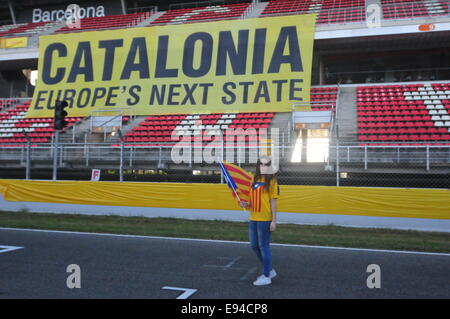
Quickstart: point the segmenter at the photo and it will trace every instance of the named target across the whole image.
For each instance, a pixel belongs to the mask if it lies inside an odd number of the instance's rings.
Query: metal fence
[[[365,168],[368,169],[369,163],[413,164],[422,165],[426,170],[430,170],[431,165],[436,164],[450,164],[450,146],[435,145],[411,146],[406,145],[404,146],[369,146],[371,145],[361,146],[344,145],[339,147],[339,151],[335,158],[338,158],[340,162],[353,163],[363,163]]]
[[[384,18],[390,20],[394,21],[397,19],[402,19],[406,18],[411,19],[443,17],[444,18],[450,16],[449,7],[450,1],[418,1],[402,2],[382,5],[383,13]]]
[[[119,181],[134,180],[130,176],[141,170],[159,170],[174,177],[169,181],[181,182],[192,181],[189,175],[196,175],[197,180],[202,181],[202,177],[212,173],[217,175],[215,181],[223,183],[218,163],[223,160],[237,164],[251,171],[254,167],[257,159],[262,154],[271,154],[281,182],[285,184],[305,184],[342,186],[347,185],[397,187],[417,187],[450,188],[450,146],[439,145],[409,146],[361,146],[355,145],[329,146],[329,155],[317,162],[293,162],[294,146],[290,144],[249,146],[245,145],[232,145],[223,142],[204,146],[194,144],[187,144],[148,146],[130,143],[80,143],[60,144],[57,161],[58,175],[53,179],[88,179],[88,172],[93,168],[115,172],[110,179]],[[53,167],[54,146],[50,144],[40,144],[33,146],[25,144],[21,147],[0,147],[0,174],[16,171],[26,172],[25,178],[40,179],[32,176],[38,176],[40,171],[51,171]],[[76,175],[80,171],[87,172],[84,177]],[[74,176],[68,178],[65,174],[72,171]],[[15,178],[23,178],[21,174]]]

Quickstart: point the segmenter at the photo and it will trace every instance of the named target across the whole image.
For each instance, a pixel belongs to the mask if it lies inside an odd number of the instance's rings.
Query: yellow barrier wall
[[[26,37],[19,37],[15,38],[1,38],[0,41],[0,47],[1,49],[16,48],[26,48],[28,45],[28,38]]]
[[[181,183],[140,183],[126,182],[52,181],[0,180],[0,192],[6,201],[40,202],[74,204],[99,205],[201,209],[241,210],[232,198],[231,191],[223,184]],[[305,186],[281,185],[280,190],[281,196],[278,207],[280,212],[330,214],[369,216],[400,217],[442,219],[450,219],[450,190],[432,189],[413,189],[349,187]]]

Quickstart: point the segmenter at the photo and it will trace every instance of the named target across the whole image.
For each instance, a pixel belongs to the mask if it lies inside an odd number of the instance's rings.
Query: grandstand
[[[316,17],[312,63],[310,103],[288,103],[283,111],[238,111],[232,106],[227,111],[179,112],[136,114],[126,107],[114,109],[115,114],[102,116],[94,110],[82,116],[68,114],[68,125],[60,135],[59,179],[89,179],[92,167],[104,170],[103,180],[222,182],[217,165],[194,159],[195,148],[213,147],[217,157],[232,148],[234,161],[246,167],[253,150],[276,153],[280,160],[280,182],[286,184],[377,186],[449,188],[450,166],[450,1],[424,0],[314,0],[226,1],[117,1],[79,2],[80,7],[105,6],[106,15],[82,18],[76,28],[62,20],[35,22],[30,18],[34,9],[63,11],[71,2],[60,0],[49,1],[24,1],[19,5],[10,3],[1,5],[0,26],[0,144],[0,178],[24,178],[27,166],[33,179],[51,179],[55,134],[52,117],[26,117],[35,89],[23,70],[37,70],[40,36],[86,34],[91,31],[152,28],[184,24],[192,28],[219,21],[230,23],[248,19],[265,19],[315,13]],[[181,140],[191,146],[188,162],[174,163],[171,159],[171,151]],[[370,4],[380,8],[377,27],[372,27]],[[226,136],[226,130],[233,130],[235,136]]]

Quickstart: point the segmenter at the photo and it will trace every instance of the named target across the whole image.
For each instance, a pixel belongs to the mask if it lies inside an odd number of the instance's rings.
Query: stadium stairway
[[[281,158],[287,160],[292,157],[293,148],[291,147],[296,139],[298,133],[292,129],[292,112],[284,112],[282,113],[273,113],[275,114],[270,125],[268,133],[270,135],[272,129],[278,129],[279,138],[278,145],[286,147],[282,149],[280,154]]]
[[[59,139],[60,143],[83,143],[85,140],[85,136],[87,132],[89,135],[90,125],[90,117],[85,117],[79,121],[74,125],[68,128],[61,134],[60,135]]]
[[[264,10],[265,9],[269,2],[254,2],[254,5],[251,6],[249,10],[250,11],[245,12],[241,18],[246,18],[244,19],[251,18],[258,18]]]
[[[281,113],[275,113],[275,114],[270,125],[269,129],[278,129],[279,131],[280,144],[284,143],[283,142],[283,137],[286,146],[290,145],[292,141],[292,128],[292,123],[291,125],[292,119],[292,113],[290,112],[285,112]]]
[[[338,98],[339,102],[337,109],[337,122],[339,129],[339,143],[355,143],[358,141],[357,136],[357,119],[356,86],[340,86],[340,93]]]
[[[124,137],[130,130],[134,129],[132,128],[140,125],[138,124],[145,120],[146,116],[135,116],[134,118],[130,118],[130,119],[127,123],[122,125],[121,131]],[[120,139],[118,134],[114,136],[108,135],[105,141],[105,142],[112,143],[120,143]]]
[[[48,35],[53,33],[64,25],[64,23],[62,22],[52,22],[47,24],[47,28],[39,32],[40,33],[32,34],[28,39],[28,47],[34,48],[38,48],[39,46],[39,38],[42,36]]]
[[[146,19],[136,25],[135,27],[146,27],[150,25],[153,21],[157,19],[165,13],[165,11],[159,11],[152,14]]]

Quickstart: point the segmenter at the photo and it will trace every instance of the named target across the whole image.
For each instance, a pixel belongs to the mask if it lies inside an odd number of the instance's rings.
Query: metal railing
[[[55,32],[60,29],[67,25],[62,21],[51,21],[53,22],[48,22],[44,29],[42,28],[35,28],[21,32],[14,33],[2,35],[2,37],[10,38],[23,37],[32,37],[37,35],[44,31],[48,30],[60,24],[60,27],[52,33],[71,33],[81,31],[88,31],[105,29],[106,28],[92,29],[74,28],[66,30]],[[131,28],[135,27],[149,18],[158,12],[156,6],[148,6],[150,7],[136,8],[137,9],[144,9],[148,8],[148,11],[138,11],[131,13],[126,14],[141,13],[141,14],[137,16],[132,18],[126,25],[116,26],[108,26],[107,29],[110,30],[127,28]]]
[[[337,147],[333,144],[330,148],[329,156],[335,161],[337,157],[341,163],[358,163],[363,164],[365,169],[370,169],[370,164],[379,163],[402,164],[417,164],[428,171],[433,164],[450,164],[450,145],[433,145],[413,146],[407,145],[401,146],[341,145]],[[60,162],[69,161],[76,161],[88,164],[91,160],[114,161],[119,158],[118,151],[121,143],[60,143],[61,155]],[[156,145],[147,145],[140,143],[128,143],[122,143],[127,153],[126,160],[140,159],[159,162],[163,160],[171,160],[170,156],[165,158],[161,152],[165,150],[171,152],[174,147],[173,143],[160,143]],[[264,145],[252,146],[221,141],[216,143],[212,142],[206,145],[210,148],[216,149],[220,154],[213,159],[226,157],[228,150],[234,149],[235,158],[228,159],[239,164],[245,164],[249,159],[248,155],[253,152],[258,155],[263,148],[268,148]],[[16,161],[24,162],[27,147],[27,143],[23,143],[19,146],[1,146],[0,151],[0,161]],[[31,150],[31,159],[42,161],[50,160],[53,153],[53,145],[49,143],[32,144]],[[201,163],[207,163],[203,160],[197,161],[195,155],[198,149],[204,151],[206,146],[200,147],[195,142],[184,144],[179,141],[175,146],[185,149],[189,155],[186,164]],[[290,162],[290,158],[286,156],[294,146],[281,143],[276,146],[276,151],[279,155],[280,162]],[[247,155],[239,156],[241,152]],[[283,140],[280,135],[279,140]]]
[[[362,23],[366,21],[365,12],[365,6],[354,6],[352,7],[337,8],[323,9],[317,9],[313,11],[308,11],[308,8],[300,7],[296,9],[292,8],[292,10],[287,12],[266,13],[261,16],[284,16],[301,14],[316,13],[317,17],[316,23],[321,25],[326,24],[335,24]]]
[[[430,171],[432,164],[450,164],[450,146],[436,145],[412,146],[408,145],[400,146],[390,146],[366,145],[362,146],[346,145],[342,145],[337,148],[336,158],[338,158],[340,163],[358,163],[362,164],[365,170],[368,170],[370,164],[378,164],[382,163],[395,164],[414,164],[423,168],[427,171]]]
[[[4,112],[10,109],[12,109],[16,106],[23,103],[24,102],[29,100],[31,98],[23,98],[15,97],[11,97],[9,98],[0,98],[0,112]]]
[[[450,1],[426,1],[421,1],[401,2],[381,5],[383,18],[389,21],[394,21],[397,19],[421,19],[426,18],[441,17],[445,18],[450,17]],[[262,16],[282,16],[311,13],[317,13],[318,24],[334,24],[363,23],[366,19],[366,10],[365,6],[353,6],[340,8],[318,9],[312,12],[308,11],[308,8],[303,7],[293,8],[288,12],[267,13]],[[130,9],[129,11],[135,13],[140,13],[144,10],[148,10],[145,15],[139,16],[126,26],[114,27],[108,27],[108,30],[118,29],[126,27],[134,27],[159,11],[156,6],[145,7]],[[2,35],[5,37],[20,37],[25,36],[30,37],[40,33],[42,30],[39,28],[22,32]],[[189,3],[171,5],[170,9],[176,9],[186,7],[191,7],[196,4],[191,2]],[[254,0],[246,11],[241,16],[243,19],[253,9],[255,1],[257,4],[260,0]],[[225,20],[228,18],[206,19],[195,21],[199,22],[221,20]],[[229,4],[229,1],[211,1],[211,4]],[[60,33],[66,33],[77,32],[77,28],[59,32]],[[198,2],[198,6],[202,7],[206,6],[205,2]],[[237,19],[240,17],[233,17],[232,19]],[[53,25],[48,26],[50,29]],[[79,31],[87,31],[83,29]]]
[[[169,10],[174,10],[187,8],[191,8],[204,7],[218,5],[225,5],[230,4],[247,3],[251,1],[233,0],[212,0],[210,1],[190,1],[192,2],[187,1],[182,3],[173,3],[169,4]]]
[[[298,181],[302,181],[305,173],[318,174],[331,174],[333,185],[340,186],[342,179],[342,172],[374,173],[397,174],[404,172],[411,174],[429,175],[429,183],[433,186],[433,175],[450,176],[450,145],[399,146],[343,145],[334,145],[330,147],[328,157],[319,162],[306,162],[292,163],[293,146],[275,142],[269,145],[260,144],[252,146],[236,143],[232,144],[223,141],[213,144],[207,144],[208,149],[200,144],[193,143],[181,144],[161,144],[152,146],[135,143],[60,143],[56,164],[58,168],[73,169],[88,169],[92,168],[115,169],[120,172],[120,181],[124,181],[122,172],[126,169],[144,169],[168,167],[176,172],[178,168],[215,170],[218,162],[225,160],[243,166],[254,166],[259,155],[268,153],[272,155],[275,162],[279,165],[280,171]],[[54,144],[40,144],[24,143],[19,147],[0,147],[0,163],[3,168],[26,169],[26,176],[30,179],[30,171],[53,168]],[[310,171],[313,166],[315,171]]]
[[[383,15],[384,19],[391,20],[408,18],[411,19],[423,18],[440,17],[450,17],[449,6],[450,8],[450,1],[423,1],[400,2],[389,4],[382,4]]]
[[[127,10],[127,14],[133,13],[150,12],[153,14],[158,12],[158,6],[143,6],[145,7],[140,7],[128,8]]]
[[[420,19],[436,17],[450,17],[450,1],[429,1],[425,0],[423,1],[399,2],[398,3],[382,4],[381,6],[383,18],[389,21],[393,21],[396,19],[402,19],[406,18],[413,19]],[[267,13],[262,16],[279,16],[312,13],[317,13],[317,23],[321,25],[326,24],[333,24],[364,23],[366,20],[366,6],[357,6],[338,8],[323,8],[310,11],[305,6],[299,6],[296,8],[291,8],[290,12]]]

